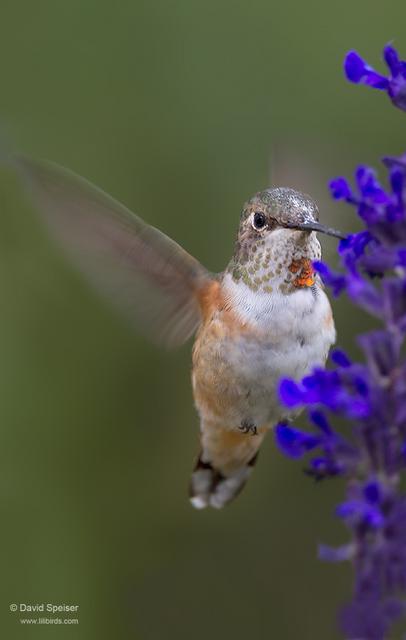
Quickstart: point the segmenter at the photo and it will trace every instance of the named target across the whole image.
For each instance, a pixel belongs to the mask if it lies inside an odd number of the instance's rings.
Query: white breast
[[[258,330],[261,340],[254,340],[250,337],[238,337],[238,344],[234,341],[222,351],[230,366],[237,369],[241,380],[245,381],[251,404],[250,410],[257,415],[251,417],[258,424],[277,421],[285,412],[279,406],[277,395],[279,380],[283,377],[300,379],[318,365],[324,365],[330,347],[335,341],[335,329],[331,317],[331,308],[327,297],[320,286],[301,288],[287,295],[279,292],[267,293],[259,291],[254,292],[242,282],[235,283],[230,275],[226,274],[223,283],[227,298],[242,322],[253,326]]]

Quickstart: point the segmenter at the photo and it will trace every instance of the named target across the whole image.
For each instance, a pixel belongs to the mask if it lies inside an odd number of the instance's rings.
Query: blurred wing
[[[210,277],[207,271],[192,257],[177,244],[158,230],[148,225],[125,207],[85,180],[65,169],[54,164],[19,156],[16,161],[20,172],[28,186],[39,211],[49,227],[74,261],[97,289],[111,300],[154,339],[169,346],[174,346],[184,343],[193,333],[201,321],[198,292]]]

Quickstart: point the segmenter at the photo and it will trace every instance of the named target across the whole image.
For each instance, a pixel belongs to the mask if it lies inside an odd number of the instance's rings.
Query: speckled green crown
[[[256,207],[266,211],[270,215],[277,221],[283,224],[288,223],[314,221],[319,219],[319,212],[316,203],[307,195],[289,188],[281,187],[263,190],[257,193],[245,203],[241,216],[241,220],[245,220]]]

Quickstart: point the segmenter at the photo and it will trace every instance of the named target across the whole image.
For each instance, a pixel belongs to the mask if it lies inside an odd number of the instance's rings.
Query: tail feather
[[[213,467],[211,462],[205,460],[201,452],[192,475],[190,486],[190,499],[191,503],[195,508],[200,509],[210,506],[219,509],[223,507],[234,499],[241,491],[252,472],[252,470],[257,458],[257,452],[249,462],[226,474]]]

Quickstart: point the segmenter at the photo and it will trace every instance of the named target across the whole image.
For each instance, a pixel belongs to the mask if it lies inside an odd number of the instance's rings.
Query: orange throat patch
[[[309,287],[315,284],[315,271],[313,267],[312,262],[309,258],[302,258],[298,260],[293,260],[288,269],[294,274],[298,274],[297,276],[293,281],[293,285],[296,287]]]

